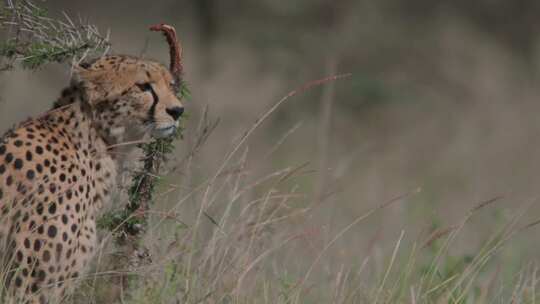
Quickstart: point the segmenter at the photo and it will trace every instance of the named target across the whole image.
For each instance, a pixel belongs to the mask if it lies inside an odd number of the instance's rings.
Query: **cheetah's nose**
[[[172,108],[167,108],[166,111],[174,120],[177,120],[181,117],[184,112],[184,108],[182,107],[174,107]]]

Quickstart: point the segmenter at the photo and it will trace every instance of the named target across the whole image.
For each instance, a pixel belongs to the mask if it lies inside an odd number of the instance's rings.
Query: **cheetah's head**
[[[171,135],[179,125],[179,120],[184,110],[183,106],[176,94],[174,79],[168,69],[159,63],[127,56],[106,56],[88,64],[83,64],[75,69],[76,78],[83,91],[84,98],[94,113],[102,127],[108,128],[112,133],[116,132],[135,131],[139,133],[150,133],[156,137],[163,137]]]

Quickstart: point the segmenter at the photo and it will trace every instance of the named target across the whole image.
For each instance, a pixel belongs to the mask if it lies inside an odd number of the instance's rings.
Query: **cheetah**
[[[69,87],[64,90],[54,109],[34,119],[30,119],[4,135],[0,144],[0,260],[0,282],[4,283],[8,298],[17,299],[17,303],[56,303],[62,301],[73,287],[73,283],[84,273],[97,248],[96,220],[117,187],[118,165],[120,156],[115,151],[122,143],[139,140],[145,136],[164,137],[174,134],[184,110],[183,106],[175,91],[177,78],[164,66],[158,62],[120,55],[110,55],[74,67],[74,79]]]

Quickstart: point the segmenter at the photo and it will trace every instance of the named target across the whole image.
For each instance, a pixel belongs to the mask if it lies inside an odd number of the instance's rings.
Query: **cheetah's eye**
[[[136,84],[137,86],[140,90],[145,92],[149,91],[153,91],[153,89],[150,83],[146,82],[147,83],[140,83]]]
[[[151,84],[147,82],[146,83],[138,84],[136,84],[139,89],[144,92],[150,92],[153,98],[155,104],[156,103],[157,103],[159,99]]]

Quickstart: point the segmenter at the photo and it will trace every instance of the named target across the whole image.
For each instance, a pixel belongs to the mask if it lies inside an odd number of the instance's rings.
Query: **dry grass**
[[[528,264],[510,282],[500,277],[503,266],[491,261],[516,235],[537,225],[539,220],[520,225],[523,216],[535,201],[524,206],[490,237],[474,256],[454,256],[452,248],[471,218],[504,198],[500,196],[475,204],[457,224],[434,228],[415,237],[413,242],[407,242],[409,235],[402,230],[391,249],[380,258],[375,257],[377,235],[373,239],[366,255],[359,257],[359,263],[336,262],[330,263],[324,258],[333,248],[339,249],[339,241],[355,227],[398,203],[405,204],[419,194],[421,188],[406,192],[361,213],[336,233],[318,245],[312,245],[321,241],[321,230],[308,228],[304,225],[317,209],[326,208],[323,195],[300,192],[297,182],[312,173],[307,163],[289,166],[258,176],[253,175],[255,165],[249,162],[248,140],[276,110],[296,94],[344,77],[334,76],[309,83],[291,92],[263,112],[223,156],[222,162],[206,177],[196,179],[190,171],[196,164],[198,152],[204,149],[217,125],[206,108],[185,156],[163,178],[159,190],[159,209],[148,211],[150,225],[140,247],[145,248],[136,261],[118,262],[127,259],[111,241],[114,231],[104,234],[94,270],[80,279],[81,287],[70,301],[74,303],[334,303],[490,303],[498,302],[535,303],[538,271],[534,263]],[[314,258],[307,260],[297,248],[309,246]],[[383,262],[378,270],[370,265]],[[323,268],[326,275],[322,277],[318,270]]]
[[[492,303],[497,302],[534,303],[536,298],[537,271],[535,264],[528,264],[514,281],[502,281],[501,266],[492,262],[494,256],[519,233],[536,225],[537,220],[523,226],[519,224],[524,214],[532,205],[525,206],[487,240],[482,248],[473,256],[454,256],[452,248],[468,223],[475,215],[503,198],[498,196],[474,205],[457,224],[436,228],[413,237],[417,241],[406,243],[406,231],[401,231],[393,247],[384,258],[383,268],[377,272],[370,266],[376,259],[373,249],[356,264],[338,263],[332,268],[331,264],[323,263],[324,257],[352,227],[358,225],[395,204],[411,201],[422,190],[416,189],[400,195],[365,211],[318,247],[314,247],[314,258],[293,268],[288,260],[304,259],[297,251],[298,246],[308,246],[320,238],[321,232],[317,229],[305,229],[304,224],[318,208],[325,208],[319,197],[301,192],[295,181],[310,173],[306,164],[290,166],[258,176],[252,176],[252,167],[258,165],[248,163],[249,150],[246,145],[250,136],[285,101],[304,89],[336,79],[332,77],[308,85],[287,95],[262,114],[235,143],[212,174],[197,181],[188,178],[196,160],[196,151],[204,149],[204,143],[212,138],[208,131],[216,125],[209,120],[207,111],[199,124],[198,137],[185,157],[161,186],[160,209],[150,211],[151,225],[143,242],[149,253],[148,262],[143,265],[134,265],[130,268],[110,270],[110,264],[103,263],[83,281],[83,287],[75,297],[77,303],[104,303],[114,298],[120,303]],[[121,275],[130,277],[126,290],[106,283]],[[100,261],[117,259],[114,248],[103,247]],[[325,277],[312,277],[318,268],[327,268]],[[371,246],[377,242],[376,236]]]

